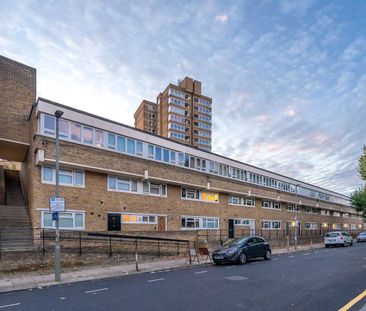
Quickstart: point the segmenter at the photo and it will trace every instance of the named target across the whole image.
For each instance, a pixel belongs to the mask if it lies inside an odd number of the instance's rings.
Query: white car
[[[341,245],[339,246],[344,246],[348,245],[352,246],[353,244],[353,239],[351,235],[347,232],[343,231],[337,231],[333,232],[329,232],[325,235],[324,240],[325,247],[334,246]]]

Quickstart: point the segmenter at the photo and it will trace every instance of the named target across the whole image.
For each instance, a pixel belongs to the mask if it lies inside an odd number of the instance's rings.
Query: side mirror
[[[253,242],[247,242],[247,246],[249,246],[253,244]]]

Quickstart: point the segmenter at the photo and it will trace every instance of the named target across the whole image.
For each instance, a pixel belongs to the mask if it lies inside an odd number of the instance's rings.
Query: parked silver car
[[[347,232],[343,231],[336,231],[332,232],[329,232],[325,235],[324,240],[325,247],[334,246],[338,246],[336,245],[343,246],[349,245],[352,246],[353,244],[353,239],[351,235]]]
[[[357,242],[366,242],[366,231],[362,232],[357,236]]]

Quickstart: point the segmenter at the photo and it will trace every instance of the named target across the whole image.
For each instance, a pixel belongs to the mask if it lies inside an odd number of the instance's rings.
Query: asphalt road
[[[256,260],[245,265],[199,266],[182,269],[133,275],[94,281],[68,284],[46,288],[0,294],[0,310],[63,310],[180,310],[320,310],[337,310],[366,289],[366,243],[344,248],[321,249],[274,256],[270,261]],[[366,302],[362,301],[351,310],[359,310]]]

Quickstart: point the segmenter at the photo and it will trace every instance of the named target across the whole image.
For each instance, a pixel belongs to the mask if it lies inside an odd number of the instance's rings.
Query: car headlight
[[[228,256],[229,255],[234,254],[236,251],[237,253],[237,248],[233,248],[227,251]]]

